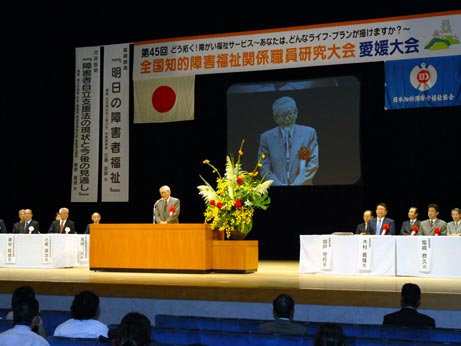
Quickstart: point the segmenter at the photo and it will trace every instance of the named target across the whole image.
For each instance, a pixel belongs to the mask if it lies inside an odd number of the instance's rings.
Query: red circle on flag
[[[176,93],[171,87],[163,85],[155,89],[152,95],[152,105],[154,109],[158,112],[163,113],[169,112],[173,107],[175,103],[176,99]]]

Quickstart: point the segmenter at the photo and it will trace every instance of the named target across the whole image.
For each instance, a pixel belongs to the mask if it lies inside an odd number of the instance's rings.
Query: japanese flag
[[[194,120],[195,75],[177,77],[157,78],[141,80],[134,80],[134,123],[145,123],[168,122]]]

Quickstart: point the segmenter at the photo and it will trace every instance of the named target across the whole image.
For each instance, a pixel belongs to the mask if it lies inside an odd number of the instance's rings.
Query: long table
[[[431,236],[371,236],[354,235],[350,236],[328,235],[300,235],[300,250],[299,273],[311,273],[345,275],[407,276],[430,277],[461,278],[461,267],[456,264],[461,245],[461,237]]]
[[[406,276],[436,277],[453,278],[461,278],[461,267],[458,263],[459,256],[461,248],[461,237],[455,236],[418,236],[414,237],[404,236],[399,236],[396,241],[397,271],[397,275]]]
[[[0,234],[0,267],[25,268],[58,268],[88,265],[89,261],[89,235],[73,234]]]
[[[395,256],[395,239],[391,236],[352,236],[330,235],[300,235],[300,256],[299,273],[314,273],[344,275],[368,275],[391,276],[396,275]]]

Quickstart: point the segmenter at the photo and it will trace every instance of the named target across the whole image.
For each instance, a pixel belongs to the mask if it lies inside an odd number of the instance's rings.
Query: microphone
[[[164,199],[161,198],[159,199],[155,202],[153,207],[154,211],[153,218],[153,224],[155,224],[156,223],[155,218],[155,210],[157,206],[158,203]]]
[[[439,236],[440,234],[440,228],[436,227],[434,230],[434,234],[435,236]]]
[[[386,234],[389,229],[389,224],[385,224],[384,223],[383,228],[381,235],[386,235]]]
[[[417,233],[419,229],[418,226],[414,225],[412,228],[412,231],[410,235],[413,236]]]

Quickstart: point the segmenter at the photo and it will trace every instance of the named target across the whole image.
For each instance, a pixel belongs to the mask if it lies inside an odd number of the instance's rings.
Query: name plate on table
[[[51,236],[46,236],[42,238],[42,264],[47,264],[52,263],[52,253],[51,240]]]
[[[332,262],[332,241],[330,236],[322,236],[321,243],[321,270],[331,270]]]
[[[432,251],[431,238],[427,237],[418,237],[418,254],[419,268],[420,272],[427,273],[431,272],[432,270]]]
[[[79,236],[78,241],[78,261],[81,262],[88,262],[89,244],[89,237],[85,236]]]
[[[359,249],[358,250],[359,257],[358,258],[359,262],[359,266],[358,267],[360,271],[371,271],[372,267],[371,265],[372,261],[372,243],[373,241],[371,236],[360,236],[358,244]]]
[[[15,248],[15,236],[13,235],[8,235],[7,238],[7,247],[6,251],[7,251],[5,263],[8,264],[14,264],[16,263]]]

